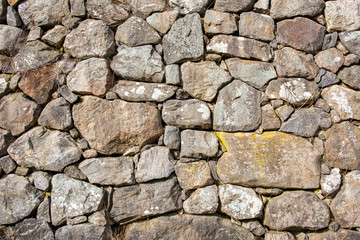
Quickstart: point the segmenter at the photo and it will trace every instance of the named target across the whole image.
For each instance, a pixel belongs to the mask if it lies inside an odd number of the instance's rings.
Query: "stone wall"
[[[129,239],[217,239],[221,240],[236,239],[304,239],[360,239],[360,4],[357,0],[103,0],[0,0],[0,239]]]

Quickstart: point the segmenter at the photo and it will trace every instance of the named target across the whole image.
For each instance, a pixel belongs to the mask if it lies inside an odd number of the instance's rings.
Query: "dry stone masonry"
[[[111,240],[116,239],[135,240],[156,239],[197,240],[359,240],[360,234],[360,0],[0,0],[0,240]]]

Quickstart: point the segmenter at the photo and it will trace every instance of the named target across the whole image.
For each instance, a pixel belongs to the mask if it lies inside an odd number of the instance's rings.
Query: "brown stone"
[[[327,28],[328,32],[332,32],[337,31],[341,32],[346,31],[351,31],[356,30],[360,28],[360,13],[359,4],[358,0],[339,0],[335,1],[327,1],[326,6],[324,11],[325,19],[327,23]]]
[[[262,122],[261,126],[263,129],[264,130],[276,130],[280,128],[281,124],[281,122],[277,116],[274,110],[269,103],[261,108],[262,110]]]
[[[325,6],[325,4],[323,0],[295,0],[297,1],[291,0],[271,0],[271,5],[270,14],[274,19],[278,19],[291,18],[295,16],[307,16],[314,17],[320,14],[323,10]]]
[[[356,231],[347,230],[343,229],[338,230],[340,231],[335,232],[330,230],[322,233],[308,233],[308,239],[311,240],[340,240],[355,240],[360,239],[360,232]]]
[[[324,51],[319,52],[315,57],[315,61],[317,65],[321,68],[328,70],[334,73],[336,73],[343,64],[344,60],[344,56],[340,51],[335,48],[331,48]]]
[[[260,40],[267,41],[271,41],[275,38],[274,31],[275,27],[274,20],[269,16],[268,15],[251,12],[245,12],[240,15],[239,26],[239,35],[241,36],[248,37]]]
[[[214,9],[219,11],[228,12],[234,12],[245,11],[250,10],[256,1],[257,0],[234,0],[230,1],[226,0],[216,0],[215,3]]]
[[[0,128],[0,157],[6,155],[8,146],[16,139],[11,135],[10,131],[5,130]],[[0,164],[1,166],[1,162]]]
[[[218,33],[227,34],[231,34],[238,30],[235,17],[230,13],[226,13],[212,10],[208,10],[205,12],[204,23],[204,27],[205,33],[210,34],[220,34]]]
[[[180,185],[182,189],[194,189],[210,185],[213,183],[213,178],[212,180],[210,168],[207,162],[203,160],[201,161],[194,162],[188,163],[184,163],[178,162],[175,167],[175,172],[177,176]]]
[[[172,11],[167,11],[163,12],[155,13],[150,16],[146,18],[147,23],[153,28],[158,31],[160,35],[162,35],[166,34],[176,20],[179,14],[177,10],[170,10]]]

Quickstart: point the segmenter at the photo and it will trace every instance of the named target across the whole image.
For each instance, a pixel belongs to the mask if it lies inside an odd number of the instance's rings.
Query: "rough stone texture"
[[[216,0],[215,2],[214,9],[219,11],[228,12],[234,12],[245,11],[250,10],[256,1],[257,0],[235,0],[231,1],[225,0]]]
[[[261,123],[260,93],[260,92],[244,83],[238,80],[235,80],[220,90],[214,110],[214,122],[213,127],[215,130],[226,131],[250,131],[256,129]]]
[[[295,238],[292,233],[286,232],[270,231],[266,233],[265,236],[264,240],[295,240]]]
[[[130,48],[125,46],[120,46],[117,51],[118,51],[117,55],[113,59],[110,66],[111,68],[117,75],[126,80],[135,80],[155,82],[162,82],[164,74],[164,65],[161,56],[155,51],[151,45],[142,46]]]
[[[352,88],[356,90],[360,90],[360,66],[358,65],[353,65],[353,66],[345,68],[344,68],[339,72],[338,76],[342,81],[343,82]]]
[[[135,174],[136,182],[141,183],[156,179],[169,178],[170,174],[174,172],[175,168],[174,164],[171,162],[174,158],[168,148],[160,146],[156,146],[144,151],[140,155],[139,161],[137,164]]]
[[[89,96],[85,96],[80,103],[74,105],[73,110],[73,118],[75,127],[79,130],[82,135],[88,142],[90,147],[103,154],[112,154],[117,153],[122,154],[128,149],[134,146],[142,146],[155,140],[161,135],[163,131],[160,114],[156,107],[148,105],[144,103],[130,103],[120,100],[107,101],[96,97]]]
[[[209,166],[207,162],[203,160],[201,161],[196,162],[184,163],[178,162],[175,167],[175,171],[180,185],[182,189],[188,190],[190,189],[194,189],[210,185],[214,182],[211,176],[211,171]]]
[[[339,34],[339,37],[341,42],[345,47],[348,50],[359,58],[360,58],[360,44],[358,40],[360,36],[360,31],[353,31],[351,32],[343,32]]]
[[[163,84],[153,83],[148,83],[128,81],[119,81],[114,88],[115,93],[122,99],[128,101],[143,101],[158,102],[162,102],[170,98],[176,93],[177,87]]]
[[[70,104],[63,98],[61,97],[54,100],[47,104],[41,113],[41,114],[38,120],[39,125],[49,128],[59,130],[68,130],[72,128],[73,124],[71,113],[71,108]]]
[[[83,181],[76,180],[67,176],[63,174],[56,174],[52,179],[51,206],[51,217],[53,225],[58,226],[65,222],[67,218],[71,218],[82,215],[91,213],[97,211],[101,207],[104,195],[104,191],[100,188]]]
[[[102,226],[106,226],[107,224],[107,218],[105,210],[102,210],[94,213],[90,216],[88,218],[89,223],[94,224],[92,225]]]
[[[165,122],[169,125],[175,126],[181,128],[192,128],[207,129],[211,128],[212,121],[211,120],[211,112],[209,108],[205,102],[199,100],[193,99],[188,100],[169,100],[164,103],[162,111],[162,117]]]
[[[225,183],[239,184],[243,186],[252,187],[267,187],[286,188],[311,189],[319,187],[320,173],[320,157],[319,153],[310,142],[302,138],[283,133],[275,132],[265,132],[260,135],[252,133],[216,133],[227,150],[218,161],[216,169],[219,177]]]
[[[320,69],[320,70],[316,78],[315,77],[315,82],[317,83],[320,88],[324,88],[331,85],[338,83],[340,81],[336,74],[335,74],[331,72],[323,70],[325,69]]]
[[[321,176],[321,184],[322,194],[325,196],[330,196],[339,190],[339,189],[341,185],[341,178],[340,169],[336,168],[335,168],[331,170],[330,174]]]
[[[38,220],[34,218],[28,218],[30,219],[26,219],[21,222],[16,224],[14,230],[14,235],[17,240],[26,240],[31,239],[38,240],[43,239],[54,240],[54,234],[49,225],[46,221]]]
[[[164,138],[164,142],[165,146],[172,150],[178,150],[180,147],[180,132],[179,128],[172,126],[167,126],[169,125],[165,126]]]
[[[279,77],[302,77],[311,79],[315,78],[318,72],[318,68],[314,61],[314,57],[310,54],[306,54],[288,47],[286,47],[281,50],[275,51],[275,59],[274,57],[275,67]]]
[[[265,229],[259,222],[260,221],[254,220],[250,220],[246,221],[243,221],[241,226],[250,231],[255,235],[257,236],[261,236],[264,235],[266,230]]]
[[[258,61],[243,60],[238,58],[232,58],[225,61],[230,73],[235,79],[239,79],[255,88],[260,89],[269,81],[277,77],[276,72],[272,64]]]
[[[223,34],[231,34],[237,31],[238,29],[235,17],[231,14],[212,10],[208,10],[205,12],[204,23],[204,27],[205,33],[210,35],[222,33]]]
[[[103,20],[106,24],[112,26],[116,26],[120,23],[124,21],[129,15],[127,11],[120,6],[119,7],[119,3],[111,1],[112,0],[87,0],[86,3],[86,9],[88,13],[92,18],[97,19]]]
[[[172,25],[176,20],[179,14],[180,13],[176,10],[172,10],[168,11],[162,12],[152,14],[152,15],[146,18],[147,23],[153,28],[158,31],[158,32],[161,36],[167,33],[169,29],[170,29]]]
[[[168,180],[124,187],[120,188],[116,188],[113,194],[113,205],[110,212],[111,217],[117,222],[121,224],[125,224],[134,221],[148,217],[165,213],[178,210],[182,208],[181,193],[181,189],[177,181],[176,177],[170,177]]]
[[[322,50],[325,50],[336,46],[337,41],[338,37],[338,33],[337,32],[333,32],[333,33],[326,34],[324,38],[323,47],[322,45]]]
[[[272,57],[270,46],[268,44],[252,39],[241,37],[232,36],[224,35],[217,35],[212,38],[210,42],[206,48],[209,53],[215,53],[227,56],[245,58],[247,59],[252,58],[257,59],[263,61],[269,61]]]
[[[145,18],[151,14],[153,12],[161,12],[165,10],[166,6],[166,1],[164,0],[131,0],[130,5],[131,9],[133,13],[142,17]],[[122,2],[126,2],[130,0],[124,0],[126,1],[122,1]]]
[[[105,240],[110,238],[109,230],[105,227],[101,226],[96,226],[89,224],[83,224],[71,226],[69,225],[59,228],[55,233],[55,239],[58,240],[64,239],[73,240],[84,240],[88,239],[93,240]]]
[[[354,231],[342,229],[340,229],[340,230],[336,232],[332,231],[328,231],[321,233],[308,233],[309,240],[325,240],[323,239],[330,240],[336,240],[340,239],[349,240],[355,240],[360,238],[360,234],[358,231]]]
[[[6,14],[7,10],[6,12],[7,7],[6,0],[1,0],[0,3],[0,22],[2,22],[6,20]]]
[[[239,35],[241,36],[248,37],[264,41],[271,41],[275,38],[274,31],[275,27],[274,20],[269,16],[264,14],[260,14],[252,12],[245,12],[247,13],[243,13],[240,15],[239,26]],[[278,34],[280,34],[279,32],[278,30]]]
[[[9,55],[13,55],[16,48],[18,48],[17,44],[20,42],[23,33],[22,29],[16,27],[0,24],[0,43],[1,41],[0,48],[0,53]]]
[[[111,56],[115,51],[115,47],[114,34],[112,30],[101,20],[88,19],[80,23],[78,27],[70,32],[65,39],[63,46],[64,46],[65,52],[76,58],[81,58],[81,59],[93,57],[101,57],[105,58]]]
[[[15,139],[10,133],[11,132],[3,129],[0,129],[0,157],[6,155],[7,153],[7,149],[12,142],[16,140]],[[1,162],[0,164],[1,166]]]
[[[40,114],[41,109],[39,105],[32,101],[24,97],[22,93],[15,93],[5,96],[0,99],[0,127],[10,131],[13,136],[17,136],[29,129],[29,128],[35,124]]]
[[[115,186],[127,185],[135,183],[133,171],[134,171],[134,166],[132,158],[122,157],[104,157],[100,158],[95,158],[87,159],[83,161],[79,164],[79,168],[84,175],[88,178],[90,183],[94,184],[107,185],[117,185]]]
[[[215,97],[219,89],[223,86],[231,81],[231,76],[224,70],[221,67],[217,66],[215,62],[209,61],[194,63],[190,62],[184,63],[181,67],[181,72],[183,88],[186,91],[193,97],[205,101],[212,101]]]
[[[261,108],[262,112],[262,122],[261,126],[263,130],[276,130],[280,128],[281,124],[281,122],[277,116],[274,110],[269,103]]]
[[[170,30],[163,38],[162,43],[163,45],[164,59],[167,64],[170,64],[182,62],[189,60],[196,60],[202,57],[204,53],[204,43],[203,39],[202,26],[199,13],[187,14],[184,18],[178,19],[172,26]]]
[[[330,211],[327,205],[320,200],[314,193],[302,191],[298,191],[294,192],[286,192],[276,198],[270,199],[266,207],[265,212],[264,224],[270,228],[276,230],[316,230],[325,228],[329,225],[330,217]]]
[[[326,6],[324,11],[325,19],[327,23],[327,28],[328,32],[340,31],[349,31],[358,30],[360,27],[360,13],[359,2],[356,0],[338,0],[336,1],[327,1]]]
[[[1,225],[8,224],[12,224],[26,217],[32,213],[40,203],[41,199],[41,195],[30,183],[27,179],[21,176],[10,174],[1,179],[0,180],[0,216],[1,214],[0,223]]]
[[[33,179],[33,183],[36,188],[43,191],[47,191],[50,187],[50,184],[51,176],[49,173],[41,171],[36,171],[31,174],[31,178]]]
[[[218,140],[216,136],[212,133],[203,131],[189,130],[185,130],[181,132],[181,150],[180,157],[201,158],[206,158],[215,157],[218,151]]]
[[[209,0],[170,0],[169,2],[171,7],[178,9],[181,14],[187,14],[197,12],[203,12],[207,6],[211,1]]]
[[[295,0],[297,1],[289,0],[271,0],[271,5],[270,14],[274,19],[278,19],[289,18],[296,16],[307,16],[314,17],[320,14],[323,10],[325,6],[325,4],[323,0]]]
[[[331,71],[331,72],[336,73],[338,70],[343,64],[344,60],[344,56],[340,51],[335,48],[331,48],[324,51],[319,52],[315,57],[315,61],[317,65],[321,68]]]
[[[194,191],[189,198],[184,201],[183,206],[185,212],[191,214],[202,214],[215,213],[217,209],[219,204],[218,201],[218,189],[216,185],[212,185],[202,188],[200,188]]]
[[[221,204],[221,211],[236,219],[241,220],[257,218],[262,216],[263,206],[262,200],[253,189],[243,187],[229,184],[219,185],[219,196]]]
[[[69,165],[71,166],[66,167],[64,170],[65,175],[72,178],[80,180],[87,180],[87,177],[80,171],[78,167],[74,165]]]
[[[47,222],[51,222],[50,213],[50,198],[47,196],[45,196],[43,201],[39,204],[39,206],[37,210],[36,218],[39,220],[42,220]]]
[[[69,1],[70,3],[71,15],[77,17],[84,17],[86,15],[86,11],[85,2],[84,0],[71,0]]]
[[[36,127],[19,137],[8,149],[9,154],[17,163],[19,165],[26,167],[34,167],[39,170],[60,171],[66,166],[79,160],[81,156],[80,150],[75,141],[71,138],[69,134],[64,132],[48,130],[42,127]]]
[[[66,36],[70,31],[66,28],[65,27],[60,25],[56,25],[55,27],[46,32],[46,33],[41,39],[45,42],[57,48],[59,48],[61,47]]]
[[[16,163],[11,157],[7,155],[8,156],[5,156],[1,158],[0,159],[0,168],[7,174],[11,173],[16,167]]]
[[[75,103],[78,99],[78,96],[71,91],[67,85],[66,85],[64,86],[63,86],[58,90],[59,94],[69,102],[71,103]]]
[[[0,74],[0,98],[1,98],[10,92],[9,84],[11,77],[7,75],[3,74]]]

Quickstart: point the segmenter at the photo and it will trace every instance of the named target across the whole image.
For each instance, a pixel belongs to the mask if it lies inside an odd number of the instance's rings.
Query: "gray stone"
[[[289,18],[296,16],[305,16],[314,17],[322,13],[323,10],[325,6],[325,4],[323,0],[295,0],[297,1],[289,0],[271,0],[271,5],[270,14],[274,19],[278,19]]]
[[[21,78],[21,73],[16,73],[11,79],[9,83],[9,88],[13,91],[15,91],[18,86],[18,84]]]
[[[270,228],[276,230],[317,230],[325,228],[329,225],[330,217],[330,212],[328,206],[319,199],[313,192],[296,191],[294,192],[286,192],[276,198],[270,199],[266,207],[265,212],[264,224]]]
[[[37,207],[37,212],[36,217],[38,220],[42,220],[50,223],[51,222],[50,213],[50,198],[47,196],[45,196],[43,201],[40,203],[38,209]]]
[[[199,188],[193,192],[189,198],[184,201],[183,206],[185,212],[191,214],[204,214],[215,213],[217,209],[219,204],[218,195],[218,189],[216,185],[210,185],[212,186],[202,187],[204,188]]]
[[[253,234],[257,236],[261,236],[265,234],[266,230],[265,229],[259,222],[260,221],[254,220],[250,220],[248,221],[244,221],[241,226],[246,229],[247,229],[253,233]]]
[[[360,44],[358,40],[360,37],[360,31],[353,31],[351,32],[343,32],[339,34],[339,37],[341,42],[349,52],[354,54],[358,57],[360,58]]]
[[[120,5],[121,1],[119,2],[120,1],[115,2],[110,0],[87,0],[86,3],[86,9],[88,13],[92,18],[97,19],[103,20],[106,24],[112,26],[116,26],[120,23],[127,19],[129,15],[127,11]]]
[[[262,115],[262,122],[261,126],[263,130],[276,130],[280,128],[281,124],[281,122],[277,116],[274,110],[270,104],[268,104],[261,107]]]
[[[36,171],[31,174],[31,178],[33,179],[33,183],[36,188],[40,190],[45,191],[49,190],[50,186],[51,175],[49,173],[41,171]]]
[[[208,158],[215,157],[218,151],[218,139],[213,133],[204,131],[190,130],[185,130],[181,132],[181,150],[180,157],[201,158],[205,159]]]
[[[110,234],[108,229],[106,227],[100,226],[95,226],[90,224],[84,223],[86,224],[81,224],[72,226],[68,225],[69,226],[64,226],[58,229],[55,233],[55,239],[58,240],[66,239],[69,240],[106,240],[110,238]]]
[[[315,57],[315,61],[318,66],[323,69],[328,70],[334,73],[336,73],[343,64],[344,60],[344,56],[340,51],[335,48],[331,48],[326,50],[325,50],[318,53]]]
[[[358,65],[353,65],[353,66],[345,68],[342,69],[338,74],[338,76],[342,81],[343,82],[352,88],[356,90],[360,90],[360,66]]]
[[[107,212],[106,214],[105,210],[102,210],[98,211],[89,216],[88,219],[89,223],[94,224],[92,225],[102,226],[106,226],[108,223],[107,216]]]
[[[240,15],[239,26],[239,35],[242,36],[256,39],[266,41],[271,41],[275,38],[274,31],[275,27],[274,20],[269,16],[268,15],[251,12],[245,12]]]
[[[85,216],[77,216],[79,217],[70,218],[72,219],[68,218],[66,221],[66,224],[69,225],[75,225],[86,222],[87,221],[87,217]]]
[[[182,189],[187,190],[199,188],[213,184],[213,180],[211,175],[211,171],[209,166],[207,162],[203,160],[200,161],[187,163],[177,162],[176,167],[175,165],[175,170],[179,183]]]
[[[40,203],[41,199],[41,195],[30,183],[26,178],[12,174],[10,174],[1,179],[0,180],[0,216],[1,214],[0,223],[1,225],[8,224],[13,224],[26,217],[30,215],[36,208]]]
[[[0,74],[0,98],[1,98],[10,92],[9,84],[11,77],[7,75],[3,74]]]
[[[110,67],[117,75],[123,79],[128,80],[133,80],[155,82],[162,82],[164,75],[164,65],[161,56],[155,51],[151,45],[148,45],[130,48],[123,45],[118,48],[118,52],[111,63]]]
[[[169,125],[165,126],[164,138],[164,142],[165,146],[172,150],[179,150],[180,146],[180,132],[179,128],[172,126],[167,126]]]
[[[315,77],[315,82],[317,83],[320,88],[324,88],[331,85],[338,83],[340,81],[336,74],[335,74],[331,72],[323,70],[325,69],[320,69],[320,70],[316,78]]]
[[[214,118],[213,129],[221,131],[249,131],[257,129],[261,122],[260,92],[257,90],[238,80],[234,80],[234,81],[227,85],[222,89],[219,92],[214,110]]]
[[[68,130],[72,128],[73,127],[73,123],[71,113],[71,108],[70,104],[63,98],[61,97],[54,100],[47,104],[41,113],[41,114],[38,120],[39,125],[49,128],[59,130]]]
[[[0,0],[0,23],[4,22],[6,20],[6,16],[7,8],[6,0]]]
[[[322,46],[322,50],[325,50],[336,46],[337,41],[338,37],[338,33],[336,32],[332,32],[334,33],[326,34],[324,37],[324,41]]]
[[[218,11],[211,10],[207,10],[205,13],[204,22],[204,27],[205,33],[210,35],[222,33],[223,34],[232,34],[238,30],[238,29],[235,17],[230,13],[226,13]]]
[[[61,47],[66,36],[70,31],[66,28],[65,27],[60,25],[56,25],[55,27],[46,32],[46,33],[41,39],[45,42],[57,48],[59,48]]]
[[[257,12],[264,13],[268,13],[270,9],[270,0],[257,0],[257,1],[254,5],[254,11]]]
[[[54,240],[54,234],[49,225],[46,221],[40,220],[38,220],[34,218],[24,219],[23,221],[16,224],[14,230],[14,235],[17,240],[29,240],[27,239],[40,240],[45,239],[50,240]]]
[[[203,56],[204,52],[204,43],[200,15],[196,13],[192,13],[194,14],[189,14],[184,17],[177,20],[172,26],[170,30],[163,38],[162,45],[163,43],[164,59],[166,64],[170,64],[182,62],[189,60],[195,60],[199,59]]]
[[[71,103],[75,103],[78,99],[78,96],[71,91],[67,85],[63,86],[58,90],[58,91],[62,97],[66,99],[67,101]]]
[[[84,17],[86,15],[85,0],[71,0],[69,1],[70,3],[71,15],[77,17]],[[87,1],[90,2],[90,1],[91,0]]]
[[[7,25],[16,27],[20,27],[22,26],[22,22],[20,17],[18,13],[14,7],[8,6],[7,9],[6,19]]]
[[[87,180],[87,177],[80,171],[78,167],[74,165],[69,165],[71,166],[66,167],[64,170],[65,175],[71,178],[77,179],[80,180]]]
[[[179,65],[173,64],[169,65],[166,65],[165,68],[165,76],[166,84],[175,85],[180,85],[181,82],[180,77],[180,69]]]
[[[5,129],[0,129],[0,157],[6,155],[7,153],[7,149],[11,143],[15,141],[15,138],[11,135],[10,131],[4,130]]]
[[[178,210],[182,208],[181,193],[181,189],[178,184],[176,177],[172,176],[168,180],[130,186],[119,188],[115,188],[112,199],[113,204],[110,213],[111,217],[117,222],[121,224],[125,224],[131,222],[156,215]]]
[[[215,2],[214,9],[219,11],[228,12],[234,12],[245,11],[250,10],[256,1],[257,0],[234,0],[230,1],[226,0],[216,0]]]
[[[7,174],[11,173],[16,167],[16,163],[11,157],[7,155],[8,156],[1,157],[0,160],[0,168]]]
[[[28,34],[27,38],[27,42],[38,40],[40,40],[43,34],[43,31],[41,27],[35,26],[33,27],[31,27]]]
[[[211,102],[216,96],[219,89],[223,86],[230,82],[232,78],[227,72],[220,67],[215,64],[217,63],[210,61],[203,61],[205,62],[195,63],[190,62],[184,63],[181,67],[181,72],[183,88],[186,91],[193,97],[202,100]]]
[[[21,29],[13,26],[11,26],[0,24],[0,43],[1,41],[0,49],[0,53],[8,55],[14,55],[15,52],[19,46],[20,45],[18,45],[21,40],[21,39],[23,32]]]
[[[309,240],[325,240],[323,239],[330,240],[336,240],[340,239],[349,240],[356,240],[360,238],[360,232],[356,231],[347,230],[343,229],[338,230],[340,231],[335,232],[331,231],[327,231],[322,233],[310,233],[308,234]]]
[[[168,10],[170,11],[161,12],[152,14],[152,15],[146,18],[147,23],[153,28],[158,31],[159,34],[162,35],[166,34],[176,20],[179,14],[180,13],[176,10]]]
[[[71,30],[79,26],[79,25],[83,20],[82,18],[76,17],[66,16],[66,17],[62,19],[62,24],[67,28]]]
[[[210,2],[210,0],[169,0],[170,6],[174,8],[178,9],[181,14],[188,14],[198,12],[204,12],[205,8],[206,9]]]
[[[36,127],[19,137],[8,149],[9,154],[17,163],[19,165],[26,167],[34,167],[39,170],[60,171],[66,166],[79,160],[81,156],[80,150],[75,142],[68,133],[57,131],[48,130],[43,127]]]
[[[332,32],[337,31],[341,32],[344,31],[349,31],[358,30],[360,27],[360,13],[359,4],[357,0],[338,0],[336,1],[327,1],[326,6],[324,12],[328,32]]]
[[[279,195],[284,192],[284,190],[277,188],[261,188],[257,187],[256,189],[255,187],[255,191],[261,195],[268,196],[275,196]]]
[[[219,196],[221,204],[221,211],[234,218],[238,220],[252,219],[262,217],[263,208],[263,204],[262,200],[253,189],[243,187],[229,184],[224,184],[219,186]]]
[[[133,13],[140,16],[140,17],[145,18],[149,16],[152,12],[161,12],[165,10],[167,1],[165,0],[131,0],[130,5],[131,9]],[[127,1],[129,0],[125,0],[125,2]]]
[[[265,236],[264,240],[295,240],[295,239],[294,235],[289,232],[270,231],[266,233]]]
[[[322,194],[325,196],[330,196],[337,192],[339,189],[341,185],[341,178],[340,169],[336,168],[335,168],[331,170],[330,174],[326,175],[324,173],[321,177],[321,184]]]

